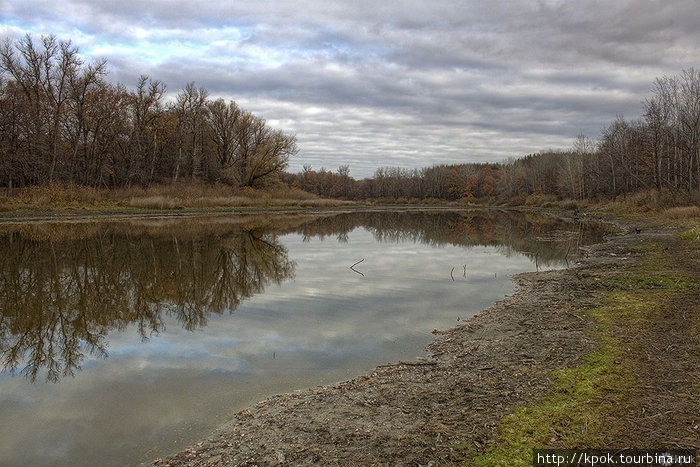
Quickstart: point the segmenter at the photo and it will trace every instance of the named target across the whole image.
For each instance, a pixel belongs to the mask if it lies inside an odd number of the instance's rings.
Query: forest
[[[603,129],[597,141],[580,134],[569,149],[536,153],[498,163],[477,163],[433,166],[420,169],[380,167],[370,179],[355,180],[346,164],[333,171],[305,166],[301,173],[285,173],[289,159],[299,153],[295,136],[269,126],[265,120],[239,107],[236,102],[210,98],[207,90],[190,82],[168,101],[164,83],[143,74],[133,88],[108,82],[106,61],[85,62],[70,41],[61,41],[53,36],[43,36],[37,42],[29,35],[15,41],[5,40],[0,48],[0,184],[11,197],[14,188],[60,183],[107,189],[173,184],[181,181],[258,188],[282,183],[322,197],[356,200],[456,201],[486,203],[540,204],[547,200],[608,200],[623,195],[652,190],[669,195],[675,202],[694,202],[700,187],[700,71],[691,67],[674,76],[656,78],[652,94],[641,103],[641,117],[630,121],[621,115]]]
[[[571,148],[557,151],[545,151],[497,163],[477,163],[453,165],[442,165],[410,170],[392,167],[379,168],[372,178],[358,181],[349,177],[349,166],[342,166],[335,172],[322,169],[316,171],[306,165],[300,174],[283,174],[284,181],[321,196],[354,199],[380,198],[393,199],[430,199],[487,203],[540,204],[544,200],[611,200],[619,196],[652,190],[666,194],[676,203],[696,201],[700,182],[700,71],[690,68],[675,76],[657,78],[653,84],[653,94],[642,102],[642,116],[634,121],[619,116],[604,129],[598,142],[579,134],[573,141]]]
[[[296,137],[270,127],[265,120],[239,107],[236,103],[210,99],[207,90],[190,83],[181,90],[172,102],[166,101],[166,85],[160,81],[142,75],[132,91],[121,85],[107,82],[107,61],[85,63],[70,41],[59,41],[53,36],[44,36],[38,43],[28,34],[14,43],[6,39],[0,49],[0,186],[19,187],[59,182],[102,188],[129,187],[136,184],[145,187],[155,183],[173,183],[183,179],[196,179],[206,183],[221,182],[243,187],[263,184],[267,177],[276,176],[286,165],[289,157],[298,153]]]

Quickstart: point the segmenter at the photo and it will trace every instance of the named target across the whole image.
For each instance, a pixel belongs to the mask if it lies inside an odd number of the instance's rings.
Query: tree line
[[[111,188],[195,179],[210,182],[218,181],[242,187],[263,185],[286,167],[289,157],[298,153],[296,137],[270,127],[265,120],[239,107],[234,101],[211,100],[206,89],[190,83],[181,90],[173,101],[166,100],[166,85],[143,74],[132,91],[123,85],[107,83],[107,62],[103,60],[87,63],[80,57],[78,48],[69,41],[59,41],[55,36],[44,36],[38,41],[27,35],[15,41],[5,40],[0,47],[0,187],[27,186],[55,182],[70,182],[87,186]]]
[[[107,82],[107,63],[103,60],[86,63],[70,41],[59,41],[53,36],[43,36],[37,41],[28,35],[14,41],[6,39],[0,47],[0,186],[11,188],[58,182],[69,182],[85,186],[113,188],[140,186],[189,180],[220,182],[240,187],[259,187],[278,181],[324,197],[351,199],[400,199],[522,203],[541,196],[563,199],[606,199],[650,189],[669,192],[676,198],[691,198],[700,186],[700,71],[690,68],[677,75],[655,80],[652,95],[643,101],[641,117],[632,121],[619,116],[603,130],[597,142],[580,134],[568,150],[542,152],[502,162],[434,166],[421,169],[379,168],[371,178],[360,180],[351,178],[349,165],[332,171],[304,166],[303,172],[292,174],[284,172],[290,157],[298,153],[296,137],[270,127],[265,120],[239,107],[235,102],[210,98],[207,90],[190,82],[171,100],[166,99],[166,85],[143,74],[132,89]]]
[[[583,135],[577,136],[569,150],[546,151],[498,163],[477,163],[454,165],[440,165],[421,169],[379,168],[371,178],[357,181],[349,176],[349,166],[342,166],[335,172],[324,169],[314,170],[308,165],[299,174],[283,174],[283,179],[289,184],[322,196],[352,199],[427,199],[522,203],[534,198],[546,196],[573,200],[596,199],[613,199],[619,196],[652,189],[669,192],[676,200],[690,199],[700,186],[700,71],[690,68],[675,76],[658,78],[654,83],[652,96],[642,102],[642,117],[629,121],[620,115],[602,131],[598,142]]]

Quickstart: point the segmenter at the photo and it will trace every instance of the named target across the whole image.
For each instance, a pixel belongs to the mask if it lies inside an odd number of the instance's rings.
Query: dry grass
[[[525,206],[540,206],[546,203],[552,203],[558,200],[556,196],[537,193],[533,193],[526,198],[524,202]]]
[[[696,206],[687,206],[670,208],[660,213],[659,215],[661,222],[685,229],[689,229],[681,234],[684,239],[697,239],[700,234],[700,206],[694,205]]]
[[[251,198],[243,196],[219,197],[208,197],[188,198],[176,197],[172,198],[160,195],[155,196],[133,197],[127,201],[127,206],[135,208],[146,209],[164,209],[209,208],[254,207],[327,207],[340,206],[348,203],[343,201],[323,199],[305,199],[265,197]]]
[[[700,218],[700,206],[683,206],[681,207],[676,207],[668,209],[662,212],[662,217],[673,220],[682,219]]]
[[[693,206],[697,206],[700,202],[700,191],[697,190],[689,195],[686,193],[672,193],[667,190],[658,191],[656,190],[648,190],[630,194],[618,196],[613,202],[607,204],[606,207],[609,211],[620,213],[630,212],[635,213],[644,213],[649,212],[656,213],[676,207]]]
[[[695,227],[700,226],[700,191],[696,190],[689,195],[687,193],[674,195],[667,191],[652,190],[619,197],[614,201],[600,205],[596,208],[611,215],[639,222],[644,222],[656,225],[672,225],[676,227]]]
[[[239,188],[221,184],[206,184],[194,182],[182,182],[182,183],[153,186],[148,188],[134,187],[111,190],[99,189],[72,184],[53,184],[17,189],[14,197],[0,196],[0,211],[27,210],[66,210],[77,209],[102,210],[132,208],[139,209],[177,210],[182,209],[206,209],[244,207],[330,207],[349,204],[343,201],[323,199],[298,189],[278,186],[265,189]]]

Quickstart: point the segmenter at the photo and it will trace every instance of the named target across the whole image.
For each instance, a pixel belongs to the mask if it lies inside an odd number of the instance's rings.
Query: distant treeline
[[[242,109],[235,103],[209,99],[207,90],[189,84],[179,92],[174,102],[165,102],[165,84],[142,75],[133,91],[106,81],[107,65],[105,61],[86,63],[80,58],[78,49],[69,42],[59,41],[53,36],[43,37],[38,41],[27,35],[15,42],[6,39],[0,47],[0,186],[12,187],[61,182],[97,187],[113,188],[169,182],[187,178],[211,182],[220,181],[239,186],[258,186],[287,166],[288,157],[297,153],[296,137],[269,127],[264,120]]]
[[[352,199],[382,198],[391,199],[428,199],[523,203],[529,200],[537,202],[544,197],[579,200],[590,199],[613,199],[618,196],[651,189],[667,192],[679,200],[688,199],[700,186],[700,71],[691,68],[676,76],[659,78],[654,82],[654,94],[643,102],[643,115],[639,120],[629,121],[620,116],[603,131],[599,141],[595,142],[582,135],[578,136],[569,150],[543,152],[496,164],[479,163],[455,165],[442,165],[421,169],[379,168],[370,179],[356,180],[349,176],[349,166],[342,166],[335,173],[324,169],[314,170],[307,165],[300,174],[283,174],[283,179],[289,184],[322,196]]]

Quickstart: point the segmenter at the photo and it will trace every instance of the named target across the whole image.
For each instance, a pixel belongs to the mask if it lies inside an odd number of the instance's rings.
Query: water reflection
[[[305,223],[297,230],[307,238],[335,236],[340,243],[345,241],[349,232],[361,226],[372,232],[377,241],[393,243],[407,241],[417,242],[434,246],[449,245],[470,247],[478,245],[498,247],[505,256],[520,252],[543,266],[565,266],[578,258],[580,246],[596,241],[607,231],[603,224],[585,224],[529,212],[497,209],[443,212],[426,211],[420,212],[362,212],[322,218],[312,222]]]
[[[144,227],[127,224],[79,225],[30,228],[12,230],[0,235],[0,342],[0,350],[5,368],[13,372],[22,367],[21,373],[34,380],[43,368],[49,381],[58,381],[61,376],[73,375],[87,355],[106,356],[105,339],[108,333],[135,324],[143,340],[164,330],[164,316],[174,316],[184,329],[191,330],[206,325],[208,314],[234,310],[242,301],[261,292],[268,283],[279,283],[294,276],[294,264],[288,259],[287,251],[277,240],[275,235],[258,227],[232,226],[172,231],[172,225]]]
[[[489,245],[497,247],[502,254],[522,253],[532,258],[537,266],[567,263],[575,259],[580,245],[601,235],[597,229],[522,212],[466,211],[462,212],[363,212],[320,217],[298,216],[271,218],[250,217],[98,223],[83,223],[5,227],[0,237],[0,353],[5,371],[21,373],[33,381],[43,372],[48,381],[57,382],[61,377],[73,375],[87,356],[107,357],[106,342],[108,333],[134,325],[143,340],[164,330],[164,317],[173,318],[188,331],[206,326],[208,315],[234,311],[242,302],[263,291],[270,284],[279,284],[295,277],[295,264],[278,238],[284,233],[297,232],[308,242],[313,237],[334,237],[341,243],[346,242],[350,232],[362,225],[380,242],[417,242],[433,246],[449,244],[459,246]]]

